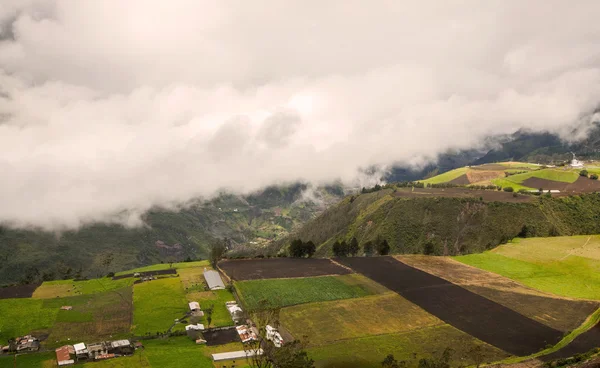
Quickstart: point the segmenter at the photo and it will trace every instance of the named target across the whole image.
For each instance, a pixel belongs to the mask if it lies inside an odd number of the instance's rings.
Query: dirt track
[[[311,258],[307,259],[293,258],[271,258],[267,259],[229,260],[221,261],[218,266],[230,277],[237,281],[276,278],[284,278],[307,277],[331,275],[342,275],[351,273],[351,271],[332,262],[328,259],[319,259]]]
[[[348,266],[394,291],[449,324],[479,339],[497,347],[509,353],[517,355],[527,355],[539,351],[548,344],[554,344],[562,337],[562,333],[524,316],[512,310],[445,280],[409,266],[391,257],[355,257],[338,259],[339,262]]]

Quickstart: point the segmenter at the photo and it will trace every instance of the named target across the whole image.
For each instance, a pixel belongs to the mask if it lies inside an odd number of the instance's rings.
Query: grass
[[[139,352],[132,356],[127,356],[119,357],[111,359],[98,361],[93,361],[83,364],[83,368],[146,368],[151,367],[149,363],[145,353]]]
[[[110,278],[101,278],[95,279],[81,281],[65,280],[47,281],[37,288],[31,297],[41,299],[82,295],[92,294],[121,289],[133,285],[134,279],[132,278],[127,278],[119,280],[113,280]]]
[[[516,192],[522,189],[527,190],[531,190],[535,188],[525,187],[527,186],[525,186],[509,180],[506,178],[502,178],[498,179],[494,179],[492,180],[492,184],[504,188],[508,187],[512,187],[514,190]]]
[[[214,306],[211,323],[211,327],[218,327],[235,325],[225,305],[226,301],[234,301],[235,299],[231,292],[227,290],[216,290],[209,292],[214,295],[210,298],[204,298],[197,300],[199,303],[202,310],[205,310],[212,305]],[[206,323],[206,316],[204,316],[202,323]]]
[[[510,278],[535,289],[567,297],[600,300],[600,262],[598,258],[598,237],[593,237],[595,241],[592,246],[584,241],[588,237],[561,237],[559,238],[549,238],[525,239],[520,242],[501,246],[492,251],[477,254],[455,257],[458,261]]]
[[[357,367],[372,368],[381,367],[381,361],[389,354],[393,354],[396,359],[407,361],[409,366],[416,366],[420,358],[435,356],[439,356],[446,347],[454,348],[452,366],[466,366],[474,363],[469,356],[469,351],[477,346],[481,346],[485,361],[490,362],[506,358],[508,354],[496,348],[482,342],[467,334],[448,325],[441,325],[403,333],[387,334],[339,341],[332,344],[307,349],[309,356],[316,361],[315,366],[319,368],[350,368]]]
[[[179,269],[178,272],[184,288],[188,292],[194,290],[204,290],[205,280],[203,274],[205,269],[200,267],[196,267],[194,268],[189,268]],[[212,267],[206,267],[208,268],[212,269]]]
[[[392,292],[384,294],[358,298],[298,305],[282,309],[280,316],[280,322],[294,337],[301,338],[305,335],[309,337],[309,344],[318,346],[340,340],[376,335],[394,333],[412,330],[443,323],[443,322],[397,294]]]
[[[206,351],[207,346],[199,346],[186,337],[179,337],[166,340],[161,339],[149,340],[144,342],[145,349],[143,353],[147,358],[152,367],[171,368],[189,367],[206,368],[213,368],[213,363],[211,358]]]
[[[209,261],[203,260],[204,261],[185,262],[173,263],[172,267],[167,263],[156,264],[137,268],[119,272],[115,273],[116,276],[118,276],[138,272],[143,272],[165,270],[170,268],[174,268],[178,270],[187,268],[198,267],[205,267],[209,265]]]
[[[47,330],[55,323],[59,308],[45,305],[44,300],[36,299],[24,299],[4,299],[0,300],[0,341],[5,342],[10,338],[31,333],[33,331]]]
[[[59,310],[55,323],[45,344],[51,347],[57,347],[78,340],[84,341],[97,340],[102,340],[120,337],[129,338],[132,318],[132,288],[128,287],[119,290],[91,295],[85,295],[74,297],[45,300],[45,305],[58,309],[62,305],[71,305],[74,310],[67,311]]]
[[[16,358],[16,368],[45,368],[56,367],[55,354],[54,352],[45,352],[41,353],[35,353],[19,355]],[[4,357],[0,356],[0,368],[13,368],[15,359],[13,356]]]
[[[135,335],[140,336],[148,334],[154,334],[167,331],[177,318],[182,318],[188,310],[187,301],[179,278],[165,278],[134,285],[133,300],[133,331]]]
[[[422,181],[423,183],[436,184],[445,183],[453,180],[467,173],[469,169],[468,167],[461,167],[441,174]]]
[[[521,183],[526,180],[530,178],[534,177],[547,180],[560,182],[571,183],[575,182],[579,176],[578,172],[570,170],[552,169],[542,169],[520,174],[513,175],[508,177],[507,179],[512,182],[517,183]]]
[[[307,278],[283,279],[256,280],[236,282],[235,285],[246,308],[250,311],[260,309],[262,301],[266,302],[265,307],[273,308],[282,307],[305,303],[333,300],[359,297],[372,294],[372,290],[368,287],[364,285],[356,283],[356,278],[344,276],[330,276]]]

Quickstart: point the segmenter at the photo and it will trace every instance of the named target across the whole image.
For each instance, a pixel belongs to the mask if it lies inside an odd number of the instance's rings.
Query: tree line
[[[335,242],[332,247],[333,254],[338,257],[351,256],[356,256],[360,250],[360,246],[356,237],[353,237],[349,243],[344,240]],[[390,247],[386,239],[379,238],[375,242],[371,241],[368,241],[363,244],[363,251],[366,256],[370,256],[376,254],[383,255],[387,255],[390,251]]]

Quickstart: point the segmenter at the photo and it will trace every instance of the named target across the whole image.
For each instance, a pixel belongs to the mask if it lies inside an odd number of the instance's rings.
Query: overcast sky
[[[600,101],[600,1],[365,1],[206,1],[150,0],[54,1],[1,0],[0,19],[0,223],[56,229],[74,228],[93,221],[139,224],[139,215],[154,205],[172,207],[198,196],[210,196],[223,187],[244,193],[271,184],[301,179],[317,183],[338,179],[350,182],[359,169],[370,165],[419,164],[449,149],[477,147],[485,136],[511,133],[520,128],[563,133],[583,119]]]

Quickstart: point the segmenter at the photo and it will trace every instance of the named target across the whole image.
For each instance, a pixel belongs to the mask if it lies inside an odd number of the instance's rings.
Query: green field
[[[33,294],[32,298],[50,298],[63,297],[92,294],[121,289],[133,285],[134,279],[132,278],[128,278],[117,280],[113,280],[110,278],[100,278],[98,279],[94,279],[82,281],[64,280],[47,281],[37,288]]]
[[[43,300],[22,298],[24,299],[0,299],[0,340],[3,344],[10,338],[31,333],[33,331],[47,330],[53,325],[58,313],[59,309],[56,305],[49,305]]]
[[[283,308],[280,314],[280,322],[292,335],[299,338],[305,335],[309,336],[309,342],[312,346],[330,343],[335,341],[367,336],[394,333],[412,330],[443,323],[443,322],[397,294],[391,292],[384,294],[350,299],[304,304]]]
[[[526,173],[518,174],[507,177],[507,181],[508,180],[515,183],[521,183],[526,180],[533,177],[554,181],[569,183],[575,182],[579,176],[578,172],[573,170],[553,169],[543,169],[541,170],[531,171]]]
[[[288,306],[305,303],[333,300],[359,297],[372,294],[373,290],[366,286],[356,282],[356,278],[351,275],[346,275],[342,276],[329,276],[308,278],[257,280],[235,282],[235,286],[240,294],[244,304],[250,311],[258,309],[263,301],[267,303],[264,306],[271,308]]]
[[[206,267],[210,265],[209,261],[205,260],[204,261],[184,262],[173,263],[171,268],[168,263],[164,263],[146,266],[141,267],[129,270],[118,272],[115,274],[116,276],[128,274],[138,272],[143,272],[164,270],[172,268],[177,269],[182,269],[196,267]]]
[[[166,340],[159,339],[144,341],[145,350],[143,352],[152,367],[169,368],[191,367],[206,368],[213,368],[212,360],[206,352],[207,346],[199,346],[186,337],[179,337]]]
[[[452,170],[422,181],[424,183],[432,184],[436,184],[445,183],[453,180],[467,173],[469,169],[468,167],[462,167],[457,169]]]
[[[577,298],[600,300],[600,238],[596,236],[575,236],[573,237],[534,238],[523,239],[516,243],[512,243],[500,246],[494,250],[483,253],[454,257],[459,261],[512,279],[539,290],[563,296]]]
[[[134,285],[133,300],[133,331],[135,335],[140,336],[166,332],[173,323],[175,319],[183,317],[188,310],[187,301],[179,278],[164,278]],[[182,325],[178,325],[176,329],[181,329]]]
[[[481,346],[484,357],[484,362],[491,362],[505,358],[509,355],[494,347],[484,343],[463,332],[448,325],[441,325],[421,329],[405,333],[387,334],[339,341],[332,344],[308,349],[310,357],[316,361],[315,366],[319,368],[380,368],[382,360],[389,354],[393,354],[396,359],[407,361],[409,366],[417,366],[419,359],[426,357],[439,356],[444,349],[449,347],[454,350],[452,366],[467,366],[473,364],[470,352],[475,346]]]
[[[43,353],[27,354],[16,356],[16,367],[19,368],[50,368],[56,366],[55,357],[55,352],[45,352]],[[6,357],[0,356],[0,368],[11,368],[15,367],[14,363],[15,357],[13,356]]]
[[[512,187],[515,192],[517,192],[520,190],[533,190],[534,188],[527,187],[525,186],[511,181],[506,178],[503,178],[499,179],[494,179],[491,181],[493,185],[495,185],[503,188]]]

